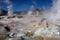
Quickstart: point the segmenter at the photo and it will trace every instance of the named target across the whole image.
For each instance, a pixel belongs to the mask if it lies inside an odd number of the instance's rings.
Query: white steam
[[[30,11],[28,11],[28,15],[32,15],[33,11],[32,11],[34,8],[33,4],[30,8]]]
[[[13,7],[10,1],[9,0],[5,0],[6,4],[7,4],[8,12],[8,16],[12,16],[13,12],[12,6]]]
[[[43,16],[48,19],[46,20],[49,22],[55,23],[54,24],[60,21],[58,21],[60,18],[60,0],[53,0],[53,7],[51,7],[51,9],[45,12],[45,14]]]
[[[43,17],[47,18],[47,21],[53,23],[53,24],[57,24],[60,25],[60,0],[53,0],[53,7],[49,10],[44,12],[46,13],[42,15],[45,16]],[[55,29],[58,27],[54,26],[50,27],[52,28],[43,28],[37,29],[37,32],[36,30],[35,35],[42,35],[39,33],[44,33],[46,36],[46,33],[48,37],[50,33],[50,37],[51,36],[55,34],[59,35],[60,33],[59,34],[58,29]]]

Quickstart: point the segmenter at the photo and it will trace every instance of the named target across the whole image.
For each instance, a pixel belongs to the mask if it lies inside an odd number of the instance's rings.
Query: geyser
[[[12,16],[13,15],[13,11],[12,7],[13,7],[10,1],[8,0],[6,0],[6,2],[8,10],[8,16]]]
[[[55,0],[56,2],[54,4],[53,9],[56,14],[55,17],[56,15],[55,19],[56,17],[55,21],[56,19],[56,24],[59,24],[60,26],[60,0]]]
[[[29,10],[27,15],[30,16],[28,15],[32,15],[34,7],[33,4],[30,8],[30,10]]]
[[[60,24],[60,0],[51,0],[53,1],[53,5],[50,10],[46,11],[45,14],[42,15],[47,19],[47,21],[52,23],[55,24]]]
[[[57,24],[55,25],[60,25],[60,0],[53,0],[53,4],[52,8],[48,11],[47,10],[45,15],[44,13],[43,15],[49,23],[50,21],[54,26],[53,26],[50,28],[43,28],[37,29],[37,31],[35,33],[36,36],[42,35],[39,33],[44,33],[45,35],[53,37],[51,36],[54,35],[54,34],[59,36],[60,34],[60,33],[57,28],[59,28],[54,25]]]

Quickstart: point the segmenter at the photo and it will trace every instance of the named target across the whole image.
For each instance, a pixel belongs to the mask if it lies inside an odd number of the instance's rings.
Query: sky
[[[30,10],[30,9],[33,4],[34,8],[42,8],[49,9],[52,5],[52,0],[10,0],[10,1],[13,6],[13,10],[16,11],[21,11]],[[7,3],[6,5],[5,1],[0,0],[0,6],[5,10],[7,10]]]

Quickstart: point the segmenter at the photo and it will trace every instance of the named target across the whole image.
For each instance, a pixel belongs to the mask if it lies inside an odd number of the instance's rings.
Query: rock
[[[45,37],[44,40],[60,40],[60,38],[50,37],[52,38],[48,37]]]
[[[19,38],[10,38],[7,40],[22,40]]]
[[[2,27],[0,25],[0,34],[2,34],[6,32],[6,30]]]
[[[33,40],[43,40],[45,39],[41,36],[37,36],[32,39]]]
[[[14,38],[11,40],[22,40],[19,38]]]
[[[32,36],[33,34],[33,32],[29,31],[25,33],[27,36]]]
[[[2,35],[1,33],[0,38],[0,40],[4,40],[8,38],[7,37],[6,35]]]

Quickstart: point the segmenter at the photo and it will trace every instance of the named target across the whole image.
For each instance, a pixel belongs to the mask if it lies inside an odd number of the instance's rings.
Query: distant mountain
[[[28,14],[29,11],[23,11],[17,12],[19,11],[14,11],[13,14],[14,16],[14,14],[19,15],[24,15]],[[37,10],[39,13],[39,14],[43,14],[41,13],[44,12],[44,9],[40,9],[36,8],[36,9],[29,10],[32,11],[32,14],[36,14]],[[2,9],[1,11],[3,12],[0,14],[0,16],[7,16],[8,11]]]
[[[3,12],[0,14],[0,16],[7,16],[8,11],[2,9],[1,11]],[[15,11],[14,13],[13,11],[13,14],[20,15],[22,13],[20,12]]]
[[[3,10],[1,10],[2,12],[0,15],[1,16],[6,16],[7,15],[7,11]]]

